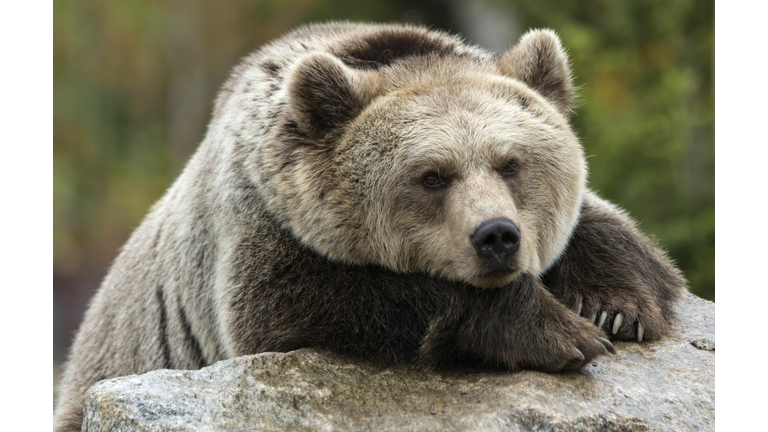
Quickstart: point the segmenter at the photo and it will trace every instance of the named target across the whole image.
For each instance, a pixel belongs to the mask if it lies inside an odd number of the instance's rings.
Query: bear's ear
[[[380,86],[380,78],[376,72],[352,69],[335,57],[327,53],[315,52],[307,55],[299,60],[292,70],[288,83],[289,101],[291,111],[301,130],[314,139],[322,139],[329,133],[343,126],[354,118],[372,101]]]
[[[573,84],[567,55],[562,47],[559,39],[555,32],[548,29],[542,30],[532,30],[524,34],[519,43],[500,56],[497,60],[497,65],[505,75],[520,80],[536,91],[551,103],[562,113],[567,117],[572,111],[575,90]]]

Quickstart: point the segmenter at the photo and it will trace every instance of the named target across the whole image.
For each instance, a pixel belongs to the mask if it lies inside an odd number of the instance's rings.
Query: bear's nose
[[[494,258],[501,261],[515,253],[519,248],[520,244],[521,234],[516,225],[510,220],[505,218],[484,221],[470,237],[472,243],[480,256],[484,258]]]

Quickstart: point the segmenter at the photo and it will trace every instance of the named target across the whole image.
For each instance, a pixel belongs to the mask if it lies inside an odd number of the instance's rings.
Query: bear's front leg
[[[604,330],[613,340],[657,340],[671,330],[674,317],[673,306],[685,291],[685,280],[663,251],[636,229],[634,222],[620,210],[590,192],[586,195],[581,211],[580,220],[563,255],[542,277],[545,284],[557,298],[580,315]]]
[[[436,367],[447,366],[465,363],[486,365],[511,369],[533,369],[551,372],[579,369],[597,356],[616,351],[602,331],[574,314],[554,297],[539,280],[532,276],[525,274],[505,287],[496,289],[479,289],[468,286],[455,290],[447,308],[432,321],[421,344],[419,353],[421,362]]]

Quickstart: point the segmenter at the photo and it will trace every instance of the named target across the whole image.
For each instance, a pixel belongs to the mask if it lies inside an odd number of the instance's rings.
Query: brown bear
[[[674,303],[685,290],[682,276],[661,250],[639,232],[624,213],[586,189],[587,169],[583,149],[568,123],[574,96],[568,60],[555,33],[545,30],[527,32],[516,46],[500,56],[464,43],[457,37],[415,26],[332,24],[304,27],[259,50],[237,66],[218,97],[206,137],[181,175],[129,239],[94,297],[72,347],[55,416],[55,430],[79,430],[85,391],[98,380],[164,368],[193,370],[233,356],[317,346],[383,363],[416,362],[432,368],[475,363],[508,369],[571,370],[615,349],[606,337],[624,340],[655,340],[670,331]]]

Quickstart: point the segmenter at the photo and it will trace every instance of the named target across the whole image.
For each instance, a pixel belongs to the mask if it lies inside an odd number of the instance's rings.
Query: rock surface
[[[647,343],[615,343],[618,355],[602,358],[577,372],[554,374],[526,371],[516,373],[477,370],[435,373],[410,367],[383,368],[334,354],[305,349],[283,354],[267,353],[224,361],[198,371],[154,371],[146,374],[102,381],[91,388],[85,400],[84,431],[298,430],[430,430],[593,431],[714,430],[715,410],[715,305],[689,294],[679,306],[678,331],[663,341]]]

